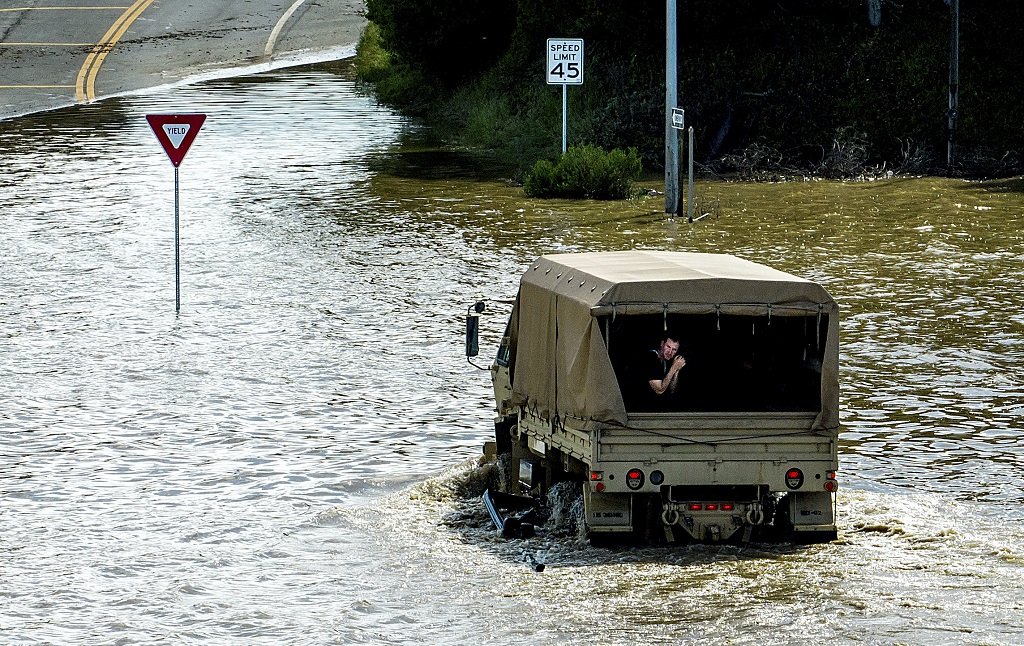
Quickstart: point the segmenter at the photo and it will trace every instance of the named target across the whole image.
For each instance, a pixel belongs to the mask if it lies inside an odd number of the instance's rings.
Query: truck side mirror
[[[466,316],[466,357],[473,357],[478,356],[479,352],[478,342],[479,324],[479,315],[471,314]]]
[[[485,310],[485,305],[483,301],[479,301],[468,309],[476,312],[475,313],[469,312],[466,319],[466,357],[473,357],[478,356],[479,352],[479,346],[478,342],[479,332],[479,314]]]

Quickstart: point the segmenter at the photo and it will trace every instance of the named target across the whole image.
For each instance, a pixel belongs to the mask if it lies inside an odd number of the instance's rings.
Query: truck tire
[[[511,452],[512,448],[512,441],[511,430],[516,425],[517,419],[513,416],[509,416],[495,422],[495,434],[496,450],[499,455],[504,453]]]
[[[790,500],[788,494],[785,495],[777,502],[772,522],[773,530],[771,539],[777,542],[792,542],[793,534],[792,524],[790,520]]]

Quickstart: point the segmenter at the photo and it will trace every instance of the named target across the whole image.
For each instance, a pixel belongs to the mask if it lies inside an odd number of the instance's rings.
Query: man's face
[[[671,339],[666,339],[661,342],[659,353],[660,357],[665,360],[672,360],[678,352],[680,345],[678,341]]]

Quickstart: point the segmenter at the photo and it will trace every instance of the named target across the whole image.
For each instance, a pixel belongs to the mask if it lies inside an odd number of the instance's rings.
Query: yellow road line
[[[79,72],[76,81],[76,100],[80,102],[95,101],[95,80],[106,57],[131,25],[154,0],[136,0],[113,24],[104,35],[102,39],[93,48]]]

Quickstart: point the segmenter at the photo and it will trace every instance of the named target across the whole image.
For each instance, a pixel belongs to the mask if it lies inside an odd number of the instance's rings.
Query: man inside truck
[[[679,354],[680,344],[679,335],[667,332],[662,336],[657,348],[650,350],[643,355],[639,369],[639,377],[646,380],[645,396],[641,399],[647,404],[646,408],[663,409],[669,406],[668,402],[677,391],[679,383],[680,372],[686,364],[685,358]]]

